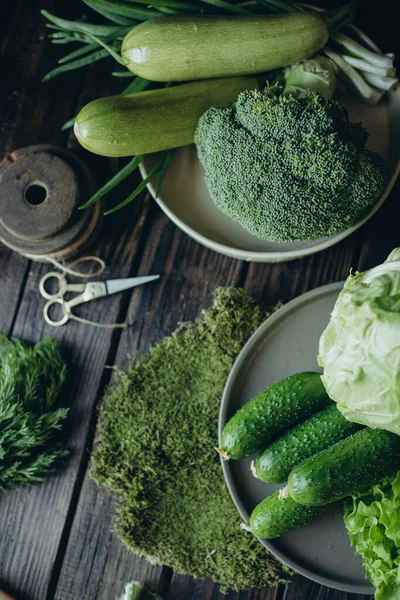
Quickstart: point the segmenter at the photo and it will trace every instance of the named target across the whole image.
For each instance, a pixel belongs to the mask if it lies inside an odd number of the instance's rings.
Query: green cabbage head
[[[368,271],[349,276],[332,312],[331,319],[320,340],[318,362],[324,369],[322,379],[328,394],[337,404],[340,411],[348,420],[375,428],[382,428],[400,435],[400,247],[392,252],[384,263]]]

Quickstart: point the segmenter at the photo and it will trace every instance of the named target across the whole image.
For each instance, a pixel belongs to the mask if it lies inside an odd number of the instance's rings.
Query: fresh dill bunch
[[[59,438],[59,432],[68,414],[68,409],[61,406],[61,390],[66,378],[66,367],[54,341],[48,337],[33,347],[28,346],[18,340],[11,340],[0,333],[0,493],[21,484],[30,484],[40,481],[55,468],[58,461],[67,454]]]

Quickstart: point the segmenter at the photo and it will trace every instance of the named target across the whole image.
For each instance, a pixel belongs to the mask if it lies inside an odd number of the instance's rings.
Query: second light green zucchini
[[[227,108],[235,102],[240,92],[260,88],[257,78],[249,76],[195,82],[157,90],[147,91],[131,95],[111,96],[95,100],[84,107],[77,116],[74,127],[75,135],[82,146],[93,153],[110,157],[119,157],[139,155],[172,149],[193,143],[195,130],[199,119],[209,108],[216,106]]]
[[[293,468],[302,461],[316,454],[361,429],[360,425],[350,422],[342,416],[334,403],[301,423],[286,433],[261,452],[252,465],[253,474],[259,479],[273,484],[285,482]]]
[[[213,16],[191,15],[162,17],[150,20],[137,26],[125,37],[121,52],[125,65],[134,73],[150,80],[163,82],[196,80],[201,79],[260,73],[293,64],[318,52],[326,43],[329,36],[327,24],[319,13],[303,11],[277,15],[247,15]]]

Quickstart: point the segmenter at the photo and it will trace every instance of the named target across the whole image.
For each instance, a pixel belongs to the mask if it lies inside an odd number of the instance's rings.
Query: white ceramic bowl
[[[260,240],[245,230],[240,225],[217,209],[212,200],[204,180],[204,170],[197,157],[195,145],[179,149],[176,153],[163,183],[159,197],[155,199],[155,185],[149,185],[148,189],[166,215],[182,230],[202,245],[227,256],[247,261],[266,262],[279,262],[303,257],[327,249],[349,236],[371,218],[383,204],[394,184],[400,170],[400,87],[386,94],[383,100],[376,106],[370,106],[352,93],[341,94],[338,98],[349,110],[350,118],[354,121],[361,121],[369,132],[368,148],[380,153],[386,161],[386,189],[369,214],[361,221],[354,226],[336,235],[309,242],[277,243]],[[161,154],[147,155],[141,166],[141,173],[144,179],[159,159]],[[371,40],[357,28],[352,27],[354,34],[369,47],[379,52],[379,50]]]

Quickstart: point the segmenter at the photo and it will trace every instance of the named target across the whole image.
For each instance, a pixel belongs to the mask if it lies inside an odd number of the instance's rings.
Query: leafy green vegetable
[[[255,537],[240,528],[240,518],[225,485],[218,456],[214,449],[218,436],[218,416],[221,397],[226,379],[237,355],[249,337],[268,314],[241,290],[221,288],[217,291],[212,309],[204,314],[194,323],[184,324],[131,367],[129,374],[119,373],[103,404],[90,475],[99,483],[106,486],[118,499],[119,507],[116,528],[123,542],[134,551],[145,555],[153,562],[166,564],[179,573],[187,573],[199,578],[210,577],[224,586],[239,590],[273,584],[287,579],[288,571],[271,556]]]
[[[125,590],[124,595],[118,600],[162,600],[160,596],[151,593],[145,586],[138,582],[132,581],[127,584]]]
[[[325,368],[322,379],[329,395],[337,404],[339,409],[348,420],[375,428],[382,428],[400,435],[400,248],[396,248],[382,265],[362,273],[351,274],[345,283],[334,308],[330,322],[321,337],[319,348],[319,364]]]
[[[59,440],[59,432],[68,413],[67,409],[60,406],[60,393],[66,377],[66,368],[54,342],[48,338],[31,348],[17,340],[9,340],[5,335],[0,335],[0,491],[4,491],[17,485],[34,483],[41,480],[56,467],[57,462],[67,454]]]
[[[356,553],[360,554],[369,579],[377,589],[375,596],[375,600],[398,600],[400,596],[400,472],[394,479],[383,484],[377,485],[366,491],[357,494],[345,501],[345,523],[352,546],[355,546]]]
[[[200,118],[195,138],[199,157],[205,169],[205,178],[216,206],[223,212],[237,221],[252,234],[262,239],[280,242],[289,242],[297,240],[311,240],[335,234],[357,223],[367,214],[383,190],[384,183],[383,162],[379,156],[365,149],[368,134],[361,124],[351,123],[345,108],[338,102],[324,99],[320,94],[306,90],[301,94],[285,96],[277,85],[260,92],[242,92],[232,109],[212,108]]]
[[[337,79],[336,75],[337,69],[335,65],[329,58],[319,55],[311,59],[302,61],[292,66],[285,69],[285,84],[284,95],[301,96],[308,89],[319,93],[327,100],[332,99],[337,89]]]

